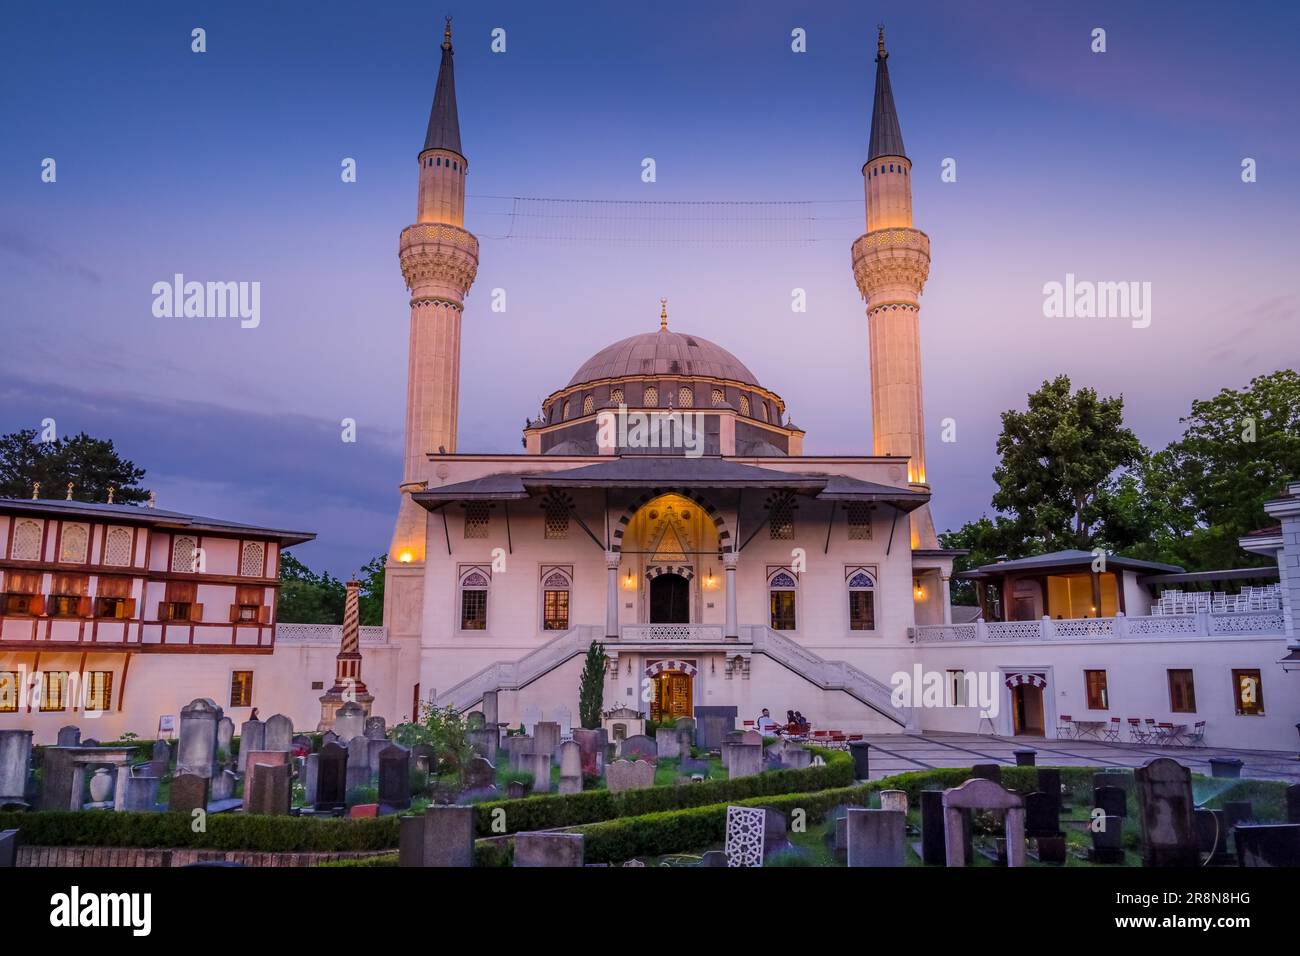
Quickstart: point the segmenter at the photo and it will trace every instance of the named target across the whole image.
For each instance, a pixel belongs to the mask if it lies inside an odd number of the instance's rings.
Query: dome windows
[[[694,391],[689,385],[682,385],[678,390],[678,408],[692,408],[694,405]]]
[[[583,397],[582,412],[584,416],[593,414],[595,410],[593,394],[588,394]]]
[[[725,402],[725,394],[722,389],[714,388],[711,393],[711,405],[714,407],[721,407]]]
[[[610,395],[610,402],[616,405],[621,405],[625,403],[624,390],[620,387],[611,388]]]
[[[740,413],[744,416],[750,416],[751,412],[750,403],[748,395],[742,394],[739,399]]]
[[[643,395],[643,406],[650,408],[658,407],[659,403],[659,398],[657,386],[649,385],[645,387]]]

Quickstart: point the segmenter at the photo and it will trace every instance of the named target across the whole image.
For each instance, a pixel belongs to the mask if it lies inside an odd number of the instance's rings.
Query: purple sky
[[[926,5],[758,4],[569,5],[560,14],[532,2],[454,7],[462,141],[470,163],[467,226],[482,238],[481,267],[464,316],[460,451],[518,451],[521,422],[591,354],[615,339],[656,328],[659,296],[670,298],[671,326],[721,343],[785,398],[812,454],[870,452],[866,322],[849,265],[849,245],[863,229],[861,173],[870,117],[875,22],[886,20],[894,92],[914,173],[914,222],[932,238],[933,264],[921,307],[929,469],[941,529],[987,511],[1000,413],[1055,373],[1125,398],[1129,423],[1151,448],[1173,439],[1192,400],[1300,361],[1295,226],[1300,220],[1300,142],[1295,115],[1297,6],[1252,4],[1243,14],[1213,3]],[[409,311],[396,256],[398,232],[415,216],[416,163],[432,96],[441,18],[426,4],[105,4],[86,2],[11,10],[0,46],[0,324],[0,431],[56,420],[61,431],[109,437],[145,468],[164,508],[317,531],[321,540],[297,550],[307,562],[343,575],[386,547],[396,502]],[[733,245],[506,240],[512,203],[500,195],[632,200],[820,200],[814,242]],[[261,281],[261,327],[241,330],[235,320],[154,318],[150,286],[179,272],[192,279]],[[1044,319],[1042,286],[1069,273],[1085,279],[1152,283],[1153,322]],[[359,421],[358,444],[339,442],[340,418]],[[208,53],[190,53],[192,27],[208,30]],[[342,158],[358,160],[358,183],[339,182]],[[1240,182],[1242,157],[1258,160],[1259,182]],[[1090,53],[1090,31],[1106,28],[1108,53]],[[507,30],[507,53],[489,52],[491,28]],[[942,418],[957,420],[957,443],[939,443]],[[644,156],[657,159],[658,183],[639,181]],[[790,52],[792,28],[807,29],[808,53]],[[794,287],[807,289],[808,313],[790,313]],[[958,182],[939,182],[944,157],[957,159]],[[57,159],[58,182],[39,181],[44,157]],[[489,310],[491,289],[506,289],[508,311]]]

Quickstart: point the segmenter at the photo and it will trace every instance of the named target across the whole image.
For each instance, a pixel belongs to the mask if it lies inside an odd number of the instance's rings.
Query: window
[[[250,541],[243,544],[241,551],[239,575],[246,576],[263,577],[265,569],[265,545],[261,542]]]
[[[131,565],[133,545],[131,532],[124,528],[112,528],[107,533],[102,564],[122,567]]]
[[[787,569],[781,568],[770,573],[768,583],[770,596],[771,618],[770,626],[776,631],[791,631],[796,629],[796,595],[797,583],[793,573]]]
[[[567,539],[569,527],[570,500],[565,496],[558,494],[551,494],[543,504],[544,516],[544,538],[552,540],[562,540]]]
[[[644,388],[643,399],[643,405],[650,408],[657,407],[659,403],[658,390],[656,386],[651,385]]]
[[[100,576],[97,583],[97,593],[94,612],[96,617],[107,618],[128,619],[134,617],[135,601],[130,597],[132,580],[124,576]]]
[[[759,411],[761,420],[765,423],[769,421],[768,406],[766,402],[759,402]]]
[[[171,570],[177,572],[192,573],[200,570],[197,558],[198,549],[196,539],[189,536],[177,536],[173,538]]]
[[[489,529],[489,505],[485,502],[472,502],[464,505],[465,514],[464,529],[464,539],[487,539]]]
[[[856,569],[851,572],[848,579],[849,597],[849,610],[850,630],[875,630],[874,607],[874,580],[869,572],[864,569]]]
[[[1232,674],[1234,693],[1235,711],[1237,715],[1252,716],[1264,714],[1261,673],[1258,669],[1233,669]]]
[[[463,572],[461,578],[460,626],[462,630],[486,630],[488,589],[490,580],[487,571],[478,567],[472,567]]]
[[[694,390],[689,386],[682,385],[678,390],[678,408],[692,408],[694,405]]]
[[[15,560],[40,560],[41,556],[42,530],[42,524],[36,520],[28,519],[17,520],[15,527],[11,558]]]
[[[40,706],[40,711],[62,711],[66,709],[67,703],[66,699],[67,695],[68,671],[44,671],[42,675]]]
[[[848,534],[849,540],[871,540],[872,536],[871,517],[871,512],[869,504],[858,502],[853,502],[846,505]]]
[[[582,413],[584,416],[593,414],[595,410],[594,405],[594,395],[588,394],[583,397]]]
[[[610,402],[615,405],[620,405],[625,403],[624,391],[621,387],[617,387],[610,390]]]
[[[569,616],[571,576],[565,569],[543,569],[543,630],[569,630]]]
[[[10,571],[5,571],[4,615],[22,615],[38,616],[44,613],[44,597],[39,593],[43,576],[37,572]]]
[[[1109,710],[1107,686],[1107,676],[1105,670],[1085,670],[1085,678],[1088,710]]]
[[[725,394],[723,390],[714,388],[711,392],[711,402],[712,406],[717,407],[722,406],[725,402]]]
[[[253,677],[253,671],[232,671],[231,678],[230,707],[252,707]]]
[[[202,605],[196,602],[197,586],[194,582],[175,581],[167,583],[165,597],[159,608],[159,621],[198,621],[202,619]]]
[[[739,407],[740,413],[744,416],[750,416],[751,413],[749,397],[743,394],[739,396]]]
[[[82,617],[89,616],[91,611],[90,600],[86,595],[88,590],[88,576],[59,573],[51,575],[52,580],[50,597],[46,603],[46,614],[58,617]]]
[[[17,712],[20,699],[20,673],[16,671],[6,671],[0,671],[0,713],[12,713]]]
[[[60,538],[59,559],[61,563],[84,564],[88,558],[88,551],[89,531],[88,526],[81,524],[64,524]]]
[[[962,707],[968,706],[968,700],[966,672],[960,669],[946,670],[947,706]]]
[[[236,587],[236,603],[231,606],[230,619],[232,623],[247,623],[252,624],[269,622],[269,607],[265,605],[265,589],[260,586],[249,586],[241,585]]]
[[[111,710],[112,671],[91,671],[85,675],[85,683],[83,708],[87,712],[106,711]]]
[[[562,415],[562,419],[566,420],[570,417],[571,403],[566,400],[563,405]]]
[[[1196,713],[1196,707],[1193,674],[1192,669],[1171,669],[1167,670],[1171,713]]]
[[[793,540],[793,503],[791,497],[787,496],[774,496],[769,499],[767,505],[769,512],[769,531],[771,540]]]

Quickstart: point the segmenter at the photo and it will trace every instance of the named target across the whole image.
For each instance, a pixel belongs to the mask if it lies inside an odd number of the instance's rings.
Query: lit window
[[[658,390],[656,386],[650,385],[644,389],[643,403],[645,407],[657,407],[659,403]]]
[[[681,386],[678,391],[678,408],[690,408],[694,406],[694,390],[689,386]]]
[[[256,624],[269,622],[269,607],[264,604],[264,588],[259,586],[247,586],[241,585],[236,587],[236,602],[231,606],[230,619],[232,623]]]
[[[489,505],[485,502],[472,502],[464,505],[465,514],[464,531],[464,539],[484,539],[488,537],[489,525]]]
[[[124,576],[103,576],[98,577],[94,616],[102,618],[128,619],[134,617],[135,601],[130,597],[132,584],[131,579]]]
[[[87,712],[106,711],[111,709],[112,693],[112,671],[91,671],[85,675],[84,708]]]
[[[569,614],[571,579],[565,571],[557,569],[545,574],[543,581],[543,629],[548,630],[567,630],[569,626]]]
[[[1107,680],[1107,672],[1103,670],[1085,670],[1085,675],[1087,706],[1089,710],[1109,710]]]
[[[0,671],[0,713],[12,713],[17,712],[20,699],[20,674],[16,671]]]
[[[15,524],[14,536],[11,554],[11,558],[15,560],[40,560],[41,556],[42,526],[40,522],[29,519],[21,519]]]
[[[487,604],[489,581],[488,575],[483,569],[475,567],[467,570],[462,574],[460,585],[461,594],[460,611],[460,626],[462,630],[485,630],[487,619]]]
[[[743,393],[739,398],[739,407],[740,413],[744,416],[750,416],[751,413],[749,397]]]
[[[770,626],[776,631],[791,631],[796,629],[796,594],[797,584],[793,573],[786,569],[778,569],[769,574],[770,616]]]
[[[43,671],[42,676],[40,711],[64,711],[67,706],[68,671]]]
[[[869,505],[865,503],[854,502],[846,505],[848,534],[849,540],[872,540],[871,513]]]
[[[725,395],[723,389],[713,389],[711,393],[711,403],[713,407],[719,407],[725,403]]]
[[[1167,672],[1169,689],[1170,709],[1172,713],[1196,713],[1196,706],[1193,673],[1192,669],[1169,669]]]
[[[253,671],[232,671],[231,678],[230,707],[251,707],[253,696]]]
[[[624,403],[624,391],[620,386],[612,389],[611,388],[610,397],[611,404],[619,405]]]
[[[203,605],[196,603],[197,595],[197,586],[194,582],[180,581],[171,581],[166,584],[165,599],[159,607],[159,619],[163,621],[201,621]]]
[[[850,630],[875,631],[874,578],[864,569],[857,569],[851,573],[848,581]]]
[[[48,615],[59,617],[80,617],[89,616],[91,612],[91,602],[87,595],[89,579],[87,575],[80,575],[56,573],[52,575],[51,592],[44,609]]]
[[[79,524],[64,524],[62,531],[59,552],[59,561],[65,563],[83,564],[88,560],[88,546],[89,534],[87,526]]]
[[[1258,669],[1233,669],[1232,674],[1236,715],[1251,716],[1264,714],[1261,673]]]
[[[594,414],[594,397],[591,393],[583,397],[582,413],[584,416]]]
[[[5,572],[5,588],[3,611],[4,615],[38,616],[44,613],[44,597],[40,594],[42,579],[41,573],[9,570]]]

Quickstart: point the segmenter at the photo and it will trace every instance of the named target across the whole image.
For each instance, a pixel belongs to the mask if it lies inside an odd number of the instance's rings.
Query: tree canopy
[[[277,616],[283,623],[342,624],[346,597],[346,583],[326,572],[315,573],[287,550],[281,554],[280,580],[281,584]],[[379,555],[363,566],[357,577],[359,584],[359,617],[361,626],[376,626],[382,624],[384,592],[384,571],[387,555]]]
[[[111,487],[115,504],[141,504],[149,499],[149,490],[139,485],[146,471],[118,454],[112,441],[93,438],[85,433],[42,441],[36,429],[24,429],[0,437],[0,495],[21,498],[32,497],[34,484],[40,483],[40,497],[63,499],[69,482],[73,485],[72,499],[84,502],[107,502]]]

